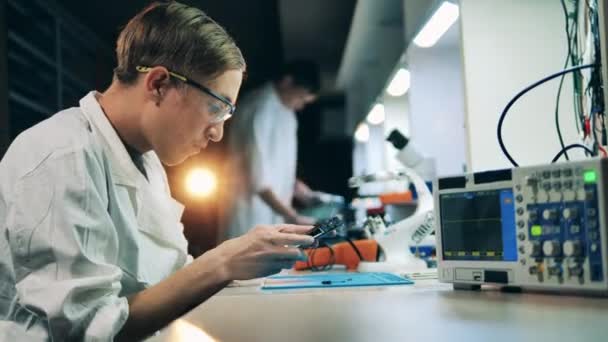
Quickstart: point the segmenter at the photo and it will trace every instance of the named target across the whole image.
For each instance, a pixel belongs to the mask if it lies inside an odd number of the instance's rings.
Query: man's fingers
[[[307,260],[307,256],[301,249],[293,247],[276,247],[268,256],[268,262],[286,262],[305,261]]]
[[[278,226],[281,227],[277,230],[280,232],[298,234],[305,234],[309,232],[313,229],[313,225],[302,225],[286,224],[282,224]]]
[[[285,233],[279,232],[275,232],[270,239],[272,244],[279,246],[286,246],[284,245],[295,246],[303,245],[307,246],[314,243],[314,238],[308,235],[302,234]]]
[[[281,262],[283,263],[276,262],[278,263],[273,263],[268,267],[268,271],[266,272],[267,276],[278,274],[283,270],[285,269],[289,269],[293,268],[293,262]]]

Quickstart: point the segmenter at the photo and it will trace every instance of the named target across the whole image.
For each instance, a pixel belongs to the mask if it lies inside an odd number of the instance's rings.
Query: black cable
[[[324,241],[320,241],[318,246],[312,249],[309,255],[307,262],[307,266],[314,272],[330,270],[332,268],[336,261],[334,249],[328,244]],[[316,252],[322,245],[328,248],[330,253],[330,259],[328,264],[320,266],[315,266],[313,260]]]
[[[324,241],[320,241],[318,246],[314,247],[310,252],[307,262],[307,266],[311,271],[316,272],[330,270],[334,266],[336,261],[335,252],[333,248],[328,244]],[[330,259],[328,264],[319,266],[314,265],[314,256],[317,250],[322,247],[328,247],[330,254]],[[360,251],[351,239],[347,237],[343,238],[348,242],[353,249],[357,255],[360,261],[365,261]],[[325,246],[321,246],[322,243]]]
[[[514,98],[510,100],[506,107],[504,109],[499,119],[497,130],[497,136],[500,147],[503,153],[512,164],[514,166],[519,166],[518,164],[512,157],[508,152],[502,138],[502,127],[505,117],[509,110],[517,100],[531,90],[544,83],[565,74],[584,69],[596,67],[600,64],[589,64],[587,65],[581,65],[572,67],[550,75],[530,85],[518,93]]]
[[[345,240],[351,245],[358,257],[360,261],[364,261],[363,257],[359,250],[350,238],[346,237]]]
[[[557,133],[561,148],[564,149],[565,145],[561,131],[559,120],[559,108],[563,83],[564,83],[565,75],[562,75],[560,81],[559,85],[556,99],[555,112],[555,124]],[[569,24],[570,20],[568,16],[568,11],[565,2],[565,0],[561,0],[562,7],[564,12],[565,20],[565,28],[567,39],[568,46],[568,50],[565,62],[563,68],[564,70],[568,65],[568,63],[571,56],[571,41],[570,26]],[[569,160],[569,157],[567,153],[565,153],[566,160]]]
[[[561,156],[563,154],[568,150],[575,148],[581,148],[585,150],[587,152],[593,154],[593,151],[592,151],[587,147],[581,144],[572,144],[567,146],[563,149],[552,159],[551,163],[555,163]]]
[[[604,122],[603,118],[605,114],[605,106],[603,94],[603,82],[600,70],[595,70],[591,75],[587,89],[591,98],[591,110],[595,115],[594,127],[596,127],[597,119],[598,115],[602,121],[602,125],[600,131],[602,135],[605,130]],[[593,50],[593,59],[597,61],[601,60],[601,49],[599,27],[599,16],[597,8],[597,2],[593,2],[596,5],[594,9],[588,2],[589,14],[589,19],[591,31]],[[605,146],[604,141],[603,135],[601,141],[595,140],[599,146]]]
[[[605,123],[605,119],[604,115],[601,115],[602,124],[601,131],[602,136],[601,137],[601,145],[604,146],[608,145],[608,138]]]
[[[579,127],[586,135],[586,123],[581,100],[582,80],[582,74],[579,72],[574,72],[572,76],[573,88],[573,105],[575,117],[577,125],[577,129],[580,133]],[[572,18],[574,30],[571,35],[571,65],[580,65],[582,62],[582,58],[579,54],[579,26],[578,22],[579,18],[580,2],[579,0],[573,0],[569,1],[574,5],[574,10]]]
[[[561,127],[559,121],[559,108],[561,96],[561,93],[565,77],[565,75],[562,75],[559,85],[556,99],[555,110],[555,125],[560,145],[561,148],[564,149],[565,145],[561,130]],[[567,67],[568,62],[567,61],[568,60],[570,55],[566,56],[566,62],[563,68]],[[569,160],[569,157],[567,153],[565,153],[566,160]]]
[[[598,142],[596,128],[596,121],[595,123],[596,118],[593,112],[593,110],[590,114],[590,124],[594,141],[593,142],[593,151],[591,155],[593,156],[595,153],[595,155],[599,154]]]

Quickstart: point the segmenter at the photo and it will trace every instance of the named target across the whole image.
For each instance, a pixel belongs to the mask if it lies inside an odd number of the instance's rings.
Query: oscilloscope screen
[[[513,197],[512,190],[506,189],[445,194],[440,196],[440,207],[443,259],[448,260],[511,260],[516,259],[514,228]]]

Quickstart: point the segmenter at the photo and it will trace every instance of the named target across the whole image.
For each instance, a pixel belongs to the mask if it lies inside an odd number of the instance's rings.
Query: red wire
[[[600,145],[598,143],[598,148],[602,153],[604,157],[608,156],[608,154],[606,150]]]

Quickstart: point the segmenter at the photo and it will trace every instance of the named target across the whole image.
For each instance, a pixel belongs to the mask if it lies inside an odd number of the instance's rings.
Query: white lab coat
[[[227,218],[226,237],[230,238],[243,235],[256,224],[274,224],[283,223],[284,219],[263,202],[257,192],[268,187],[286,204],[290,204],[293,196],[296,177],[297,145],[297,119],[294,111],[283,105],[272,83],[268,83],[262,87],[253,91],[244,97],[240,102],[229,133],[229,149],[231,180],[228,193],[231,198]]]
[[[143,158],[149,181],[137,169],[97,101],[95,91],[80,100],[80,107],[65,110],[29,129],[16,138],[0,164],[0,320],[0,341],[42,340],[63,341],[67,340],[110,341],[126,321],[129,309],[126,297],[158,282],[191,260],[187,253],[187,245],[180,222],[183,206],[171,198],[164,170],[155,152],[144,153]]]

